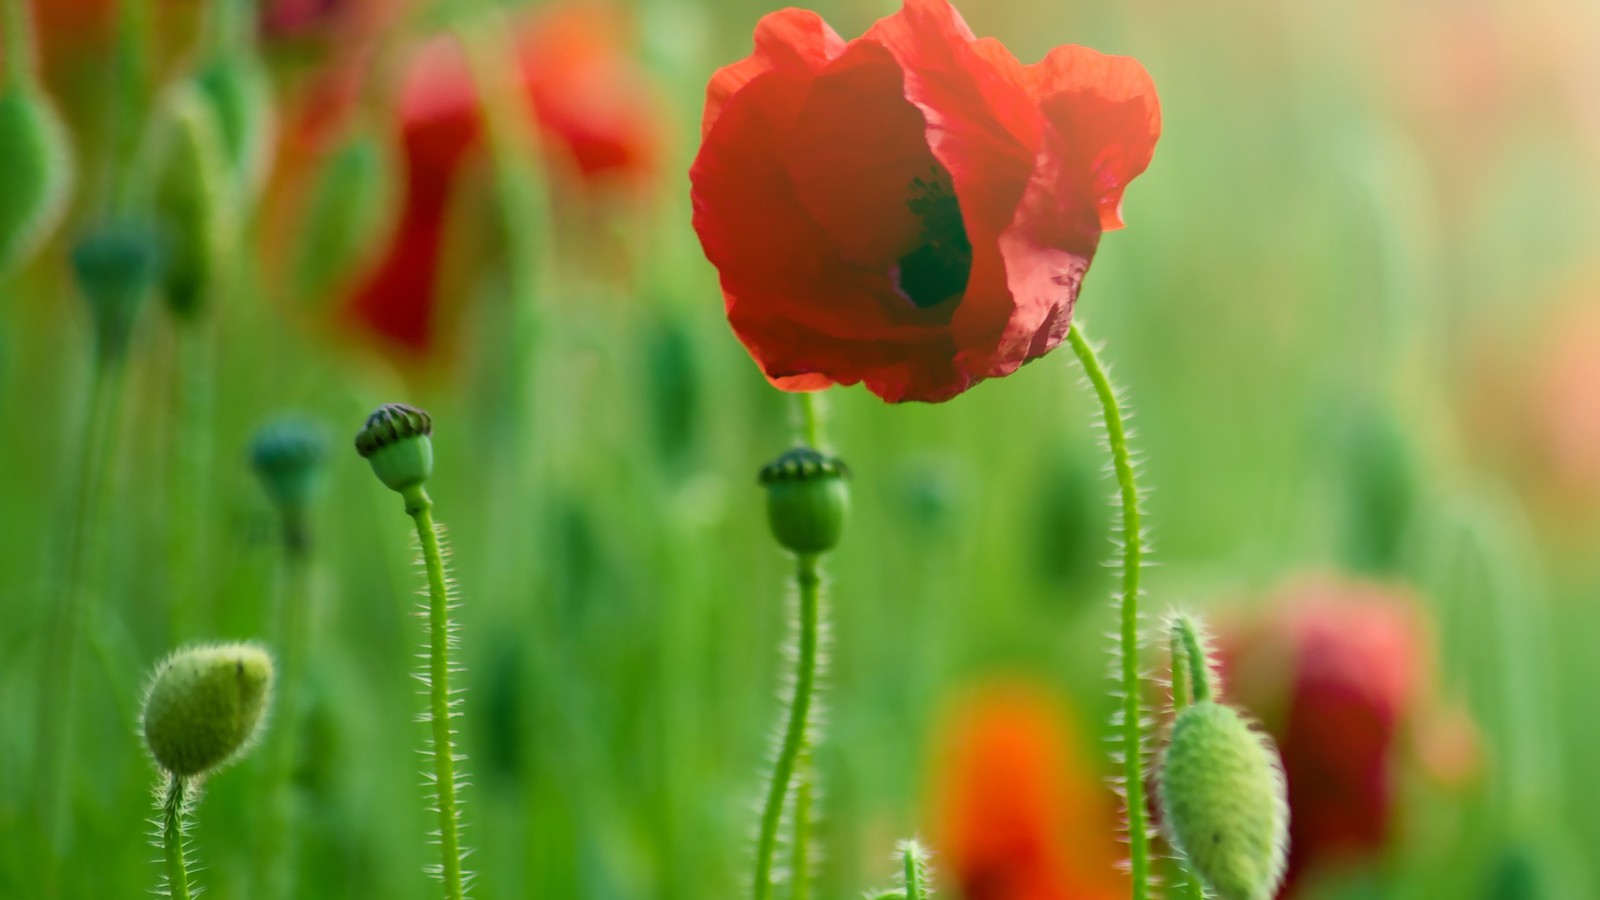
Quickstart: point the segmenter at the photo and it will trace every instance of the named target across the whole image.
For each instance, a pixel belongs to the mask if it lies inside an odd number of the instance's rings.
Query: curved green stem
[[[26,0],[0,0],[0,27],[3,31],[4,73],[4,81],[0,83],[0,87],[11,89],[27,83],[31,80],[33,60],[31,20]]]
[[[923,883],[923,865],[918,844],[913,840],[907,840],[902,847],[905,888],[904,894],[905,900],[926,900],[926,889]]]
[[[79,656],[83,644],[93,579],[98,560],[100,516],[105,506],[108,462],[115,442],[122,398],[123,368],[119,361],[97,358],[83,433],[74,513],[68,537],[61,599],[55,610],[44,661],[37,714],[35,766],[39,793],[39,827],[51,852],[47,865],[55,872],[64,835],[67,781],[73,770],[71,727],[77,707],[74,701]]]
[[[1143,546],[1139,493],[1121,406],[1107,372],[1078,324],[1072,324],[1067,337],[1083,368],[1101,405],[1107,440],[1119,489],[1122,517],[1122,543],[1119,640],[1121,691],[1121,749],[1133,900],[1146,900],[1149,896],[1150,853],[1143,770],[1144,761],[1139,660],[1139,623],[1138,606]]]
[[[794,779],[795,787],[795,798],[792,811],[793,829],[791,848],[791,877],[792,881],[789,900],[808,900],[809,894],[811,865],[810,844],[813,821],[812,811],[815,780],[808,739],[803,745],[796,763]]]
[[[190,900],[191,894],[189,885],[184,840],[184,819],[187,811],[189,783],[187,779],[181,776],[171,775],[163,794],[161,816],[161,839],[166,867],[168,895],[172,900]]]
[[[1209,679],[1203,668],[1205,666],[1192,623],[1184,616],[1174,620],[1170,636],[1171,678],[1174,717],[1198,699],[1210,699]],[[1181,896],[1189,900],[1204,900],[1204,887],[1187,859],[1180,856],[1177,861],[1183,875],[1179,888]],[[1191,678],[1195,689],[1190,691]]]
[[[817,554],[799,554],[797,558],[796,580],[799,593],[799,646],[794,692],[790,704],[790,713],[782,745],[774,767],[761,821],[752,894],[754,900],[765,900],[771,895],[771,870],[784,803],[793,777],[796,761],[806,740],[809,723],[809,712],[816,671],[820,613],[820,579]]]
[[[430,714],[441,862],[440,874],[447,900],[460,900],[463,896],[463,877],[455,767],[454,733],[451,724],[453,702],[448,682],[452,669],[449,660],[452,627],[449,620],[449,597],[439,536],[433,519],[431,500],[422,486],[417,485],[403,492],[408,513],[415,523],[428,580],[430,652],[429,660]]]

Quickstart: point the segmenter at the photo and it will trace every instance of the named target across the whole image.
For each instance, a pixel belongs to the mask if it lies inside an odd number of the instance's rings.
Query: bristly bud
[[[796,554],[815,554],[828,551],[838,543],[848,505],[848,490],[845,480],[850,473],[843,462],[808,447],[797,447],[783,454],[760,470],[759,482],[767,488],[768,500],[767,507],[769,524],[775,537],[782,546]]]
[[[142,301],[158,277],[161,264],[160,245],[149,227],[133,222],[120,222],[102,226],[84,235],[72,249],[71,262],[78,286],[89,304],[93,319],[97,352],[102,361],[116,361],[125,356]]]
[[[6,172],[6,187],[0,191],[0,274],[22,263],[33,253],[64,214],[73,181],[72,154],[65,127],[45,96],[36,88],[15,83],[0,94],[0,171]]]
[[[272,659],[263,649],[251,643],[181,648],[158,667],[144,701],[141,726],[147,746],[160,767],[171,774],[187,778],[206,775],[231,761],[247,747],[259,729],[269,702],[274,674]]]
[[[376,475],[392,490],[402,492],[422,484],[431,476],[433,465],[433,454],[430,436],[432,429],[431,417],[424,411],[404,404],[392,403],[381,407],[369,416],[363,428],[355,438],[357,452],[370,463]]]
[[[309,504],[321,482],[322,463],[326,452],[325,434],[311,422],[297,417],[284,417],[268,423],[257,431],[251,447],[251,463],[267,494],[284,518],[290,530],[290,540],[299,540],[304,536],[300,531]]]
[[[1288,811],[1285,782],[1277,750],[1235,710],[1208,699],[1200,699],[1179,714],[1163,759],[1158,789],[1164,824],[1170,840],[1213,893],[1224,900],[1268,900],[1275,896],[1284,874],[1288,840]]]

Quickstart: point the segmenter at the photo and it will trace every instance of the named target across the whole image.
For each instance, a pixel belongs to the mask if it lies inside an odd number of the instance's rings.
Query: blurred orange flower
[[[1260,718],[1278,745],[1285,768],[1291,812],[1289,869],[1283,896],[1292,896],[1307,877],[1326,867],[1360,862],[1380,854],[1390,839],[1403,737],[1419,738],[1421,758],[1447,780],[1461,779],[1476,761],[1473,732],[1460,717],[1452,728],[1434,727],[1446,717],[1430,695],[1434,674],[1429,631],[1420,607],[1407,591],[1389,586],[1321,578],[1297,583],[1281,591],[1259,617],[1220,629],[1218,644],[1227,694]]]
[[[1092,900],[1127,897],[1128,879],[1116,869],[1122,851],[1115,838],[1116,811],[1098,769],[1085,754],[1063,702],[1028,682],[1004,682],[981,687],[959,701],[948,717],[936,766],[936,844],[942,872],[957,894],[970,900]]]

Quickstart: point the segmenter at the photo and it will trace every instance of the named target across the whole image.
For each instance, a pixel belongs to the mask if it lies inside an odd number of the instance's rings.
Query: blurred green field
[[[465,674],[466,835],[478,898],[736,898],[744,887],[764,762],[778,718],[790,562],[768,536],[756,470],[795,441],[794,401],[770,388],[733,336],[690,223],[686,181],[707,77],[745,52],[762,5],[742,0],[637,0],[637,53],[658,92],[666,158],[644,194],[577,210],[558,195],[533,247],[494,223],[506,192],[480,152],[452,201],[442,300],[456,311],[442,351],[425,360],[381,354],[326,323],[331,312],[293,294],[278,244],[310,229],[249,223],[250,238],[191,345],[156,297],[138,322],[98,536],[89,628],[70,716],[74,737],[63,898],[138,897],[158,882],[146,833],[152,773],[135,731],[143,678],[168,650],[188,640],[274,639],[284,572],[273,511],[248,465],[252,434],[286,411],[311,416],[329,437],[326,483],[311,521],[315,593],[306,713],[293,783],[302,898],[434,897],[416,750],[425,736],[410,671],[421,642],[410,524],[349,443],[374,406],[403,399],[433,413],[438,470],[429,487],[454,551]],[[1427,704],[1471,717],[1466,773],[1441,783],[1405,745],[1397,823],[1385,852],[1301,895],[1358,898],[1586,898],[1600,889],[1588,848],[1600,830],[1600,716],[1587,692],[1600,674],[1600,328],[1595,328],[1600,230],[1600,11],[1574,0],[1366,3],[1097,4],[967,0],[966,19],[1029,61],[1069,41],[1139,58],[1161,90],[1165,129],[1152,166],[1127,192],[1127,230],[1106,235],[1077,307],[1133,407],[1156,563],[1147,580],[1150,621],[1175,605],[1237,621],[1309,572],[1415,588],[1435,639]],[[887,406],[860,388],[827,391],[826,439],[854,472],[846,539],[826,560],[833,625],[823,731],[820,896],[839,899],[888,880],[894,839],[939,832],[937,762],[952,699],[996,675],[1025,676],[1067,701],[1090,760],[1109,732],[1110,509],[1092,397],[1065,349],[944,404]],[[49,611],[62,592],[91,367],[89,321],[66,264],[72,238],[94,220],[107,145],[93,142],[67,223],[29,267],[0,283],[0,472],[0,610],[0,898],[46,897],[35,812],[34,734]],[[195,845],[209,897],[255,897],[265,754],[256,753],[206,786]],[[409,12],[383,41],[375,72],[412,39],[488,13],[461,1]],[[816,3],[841,35],[856,35],[891,4]],[[1494,873],[1526,851],[1544,888],[1494,888]],[[392,144],[381,90],[362,100],[362,133]],[[285,96],[315,60],[268,50]],[[199,431],[181,424],[184,402],[204,410]]]

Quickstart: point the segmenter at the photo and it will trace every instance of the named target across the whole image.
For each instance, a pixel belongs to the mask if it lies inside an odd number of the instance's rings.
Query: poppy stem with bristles
[[[1170,636],[1171,686],[1174,719],[1196,700],[1210,699],[1210,685],[1204,657],[1192,622],[1186,617],[1178,616],[1173,619]],[[1205,900],[1204,887],[1187,859],[1179,855],[1178,864],[1182,871],[1181,896],[1186,900]]]
[[[771,894],[772,867],[783,810],[798,758],[806,741],[811,700],[815,680],[820,626],[820,578],[817,553],[797,554],[796,579],[799,597],[799,643],[794,691],[790,703],[789,717],[782,744],[774,766],[761,820],[753,892],[753,900],[766,900]]]
[[[1139,591],[1144,548],[1136,473],[1121,405],[1107,371],[1078,323],[1072,324],[1067,337],[1083,368],[1102,407],[1107,442],[1118,486],[1121,508],[1121,569],[1119,642],[1121,695],[1120,730],[1126,820],[1133,900],[1146,900],[1150,895],[1150,852],[1143,768],[1144,752],[1139,659]]]
[[[430,717],[441,862],[440,874],[447,900],[461,900],[464,895],[455,763],[454,733],[451,724],[453,703],[449,683],[451,626],[449,618],[450,601],[439,537],[433,518],[431,499],[420,483],[403,490],[407,511],[415,523],[427,576],[429,595],[428,615],[430,642],[428,681],[430,692]]]
[[[160,827],[167,874],[167,896],[173,900],[191,900],[184,840],[184,820],[187,813],[189,780],[183,776],[169,775],[162,796]]]

